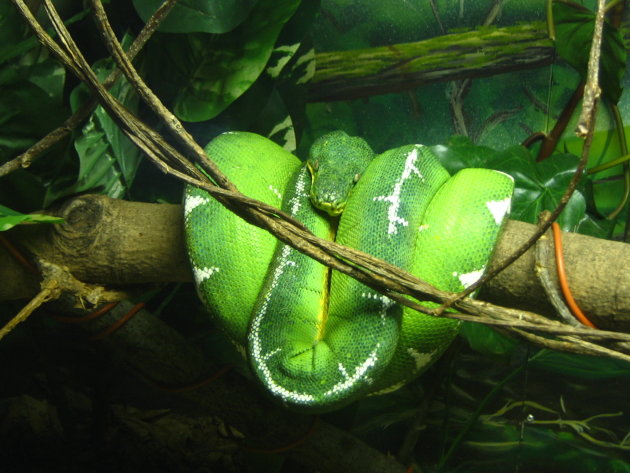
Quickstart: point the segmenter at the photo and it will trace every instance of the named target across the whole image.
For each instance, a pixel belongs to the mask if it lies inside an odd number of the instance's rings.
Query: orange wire
[[[15,259],[23,266],[29,271],[35,274],[39,274],[37,268],[27,259],[23,255],[0,231],[0,242]]]
[[[312,434],[316,429],[319,422],[319,416],[314,416],[313,421],[309,429],[303,436],[292,442],[283,446],[271,449],[262,449],[240,445],[243,449],[251,452],[272,454],[285,452],[305,442]],[[161,389],[173,392],[184,392],[196,389],[217,379],[232,369],[234,365],[226,365],[209,377],[199,382],[184,386],[176,387],[170,387],[154,382],[152,383]],[[130,310],[114,323],[106,329],[99,333],[89,337],[90,341],[104,338],[117,330],[127,322],[139,311],[144,307],[144,303],[138,303]],[[57,320],[68,323],[76,323],[85,322],[100,317],[114,308],[119,303],[113,302],[103,305],[98,309],[87,315],[82,317],[74,317],[52,316]]]
[[[101,306],[94,311],[84,316],[78,317],[73,317],[54,315],[50,316],[55,320],[65,323],[83,323],[100,317],[108,312],[114,308],[119,302],[111,302]]]
[[[174,387],[169,386],[156,382],[150,380],[152,384],[161,389],[172,392],[184,392],[193,390],[213,381],[222,376],[233,368],[233,365],[226,365],[207,378],[198,382],[191,384],[182,386]],[[103,305],[96,310],[82,317],[71,317],[52,315],[51,317],[63,323],[83,323],[97,318],[107,313],[116,306],[119,302],[112,302]],[[88,338],[94,340],[103,338],[109,335],[118,329],[133,317],[138,311],[144,307],[144,303],[138,303],[117,321],[105,330]]]
[[[90,340],[96,340],[104,338],[117,330],[121,327],[127,322],[139,311],[144,307],[145,303],[138,303],[130,310],[114,323],[106,329],[101,332],[89,337]]]
[[[579,307],[573,297],[568,285],[565,269],[560,227],[556,222],[552,222],[552,229],[555,249],[556,265],[560,287],[565,298],[567,305],[575,317],[583,324],[595,329],[597,328],[584,314]]]

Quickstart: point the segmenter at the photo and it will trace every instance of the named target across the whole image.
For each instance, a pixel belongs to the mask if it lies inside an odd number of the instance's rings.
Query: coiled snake
[[[189,255],[199,295],[229,337],[246,351],[253,372],[272,396],[290,406],[317,411],[333,410],[370,393],[390,392],[414,378],[441,355],[458,332],[457,320],[430,317],[403,307],[344,274],[333,271],[275,239],[272,235],[239,219],[199,188],[187,187],[185,195],[185,231]],[[438,288],[456,292],[476,281],[483,274],[510,208],[514,180],[505,174],[487,169],[464,169],[451,177],[428,148],[422,145],[406,145],[375,156],[365,141],[337,131],[319,138],[313,145],[306,164],[266,138],[251,133],[227,132],[212,140],[205,151],[244,194],[280,208],[300,220],[319,237],[333,238],[337,224],[327,215],[342,212],[336,231],[336,242],[364,251],[401,267]]]

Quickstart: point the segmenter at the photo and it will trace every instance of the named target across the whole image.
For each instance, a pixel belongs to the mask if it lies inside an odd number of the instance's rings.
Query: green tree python
[[[184,202],[186,241],[198,294],[230,339],[245,352],[252,370],[270,395],[287,406],[321,412],[339,408],[365,395],[393,391],[416,377],[443,353],[459,330],[457,320],[431,317],[402,306],[348,276],[328,268],[275,239],[272,235],[241,220],[200,189],[187,187]],[[306,164],[265,137],[245,132],[227,132],[211,140],[205,151],[243,194],[280,208],[302,222],[315,234],[374,255],[400,267],[440,289],[457,293],[480,278],[491,256],[504,220],[509,213],[514,181],[509,175],[486,169],[463,169],[451,177],[426,145],[407,145],[375,155],[364,140],[338,131],[322,136],[313,144]],[[337,222],[330,216],[341,214]]]

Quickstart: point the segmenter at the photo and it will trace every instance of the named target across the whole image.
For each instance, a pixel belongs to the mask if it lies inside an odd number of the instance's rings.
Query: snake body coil
[[[185,228],[189,255],[200,297],[235,344],[245,347],[253,371],[271,395],[288,405],[318,411],[336,409],[367,394],[394,390],[418,375],[444,352],[458,331],[458,321],[426,316],[405,308],[344,274],[333,271],[280,242],[265,231],[250,225],[221,206],[205,192],[189,186],[185,198]],[[324,195],[318,206],[333,214],[342,210],[335,241],[371,254],[403,268],[444,291],[460,291],[482,276],[502,225],[509,212],[513,183],[509,176],[487,169],[466,169],[451,177],[425,145],[408,145],[373,156],[364,141],[336,131],[321,138],[314,144],[308,166],[263,136],[232,131],[215,138],[205,150],[242,193],[281,208],[303,222],[315,235],[330,239],[336,233],[330,219],[310,203]],[[335,196],[336,187],[316,180],[311,194],[311,172],[327,170],[332,160],[332,167],[349,172],[351,182],[357,181],[348,198]],[[368,155],[369,166],[352,167]]]

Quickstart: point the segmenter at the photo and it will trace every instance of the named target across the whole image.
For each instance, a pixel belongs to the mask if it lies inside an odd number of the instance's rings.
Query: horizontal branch
[[[124,285],[184,281],[193,281],[187,260],[182,233],[182,206],[129,202],[96,195],[85,195],[69,201],[55,213],[65,218],[65,224],[52,226],[32,225],[18,227],[7,233],[15,242],[38,257],[69,268],[76,277],[86,282],[116,285]],[[592,317],[599,326],[618,331],[630,331],[630,270],[625,263],[630,260],[630,245],[569,233],[563,235],[566,263],[572,289],[581,307]],[[549,314],[554,311],[544,297],[544,291],[535,275],[535,252],[531,250],[485,286],[483,294],[485,300],[506,306]],[[4,251],[0,251],[0,279],[9,283],[0,286],[0,300],[21,297],[30,297],[37,292],[36,283]],[[522,244],[535,230],[535,226],[521,222],[509,221],[498,244],[493,261],[501,260]]]
[[[345,100],[380,94],[396,92],[432,83],[467,78],[481,77],[543,66],[551,63],[554,57],[554,46],[547,33],[545,24],[541,22],[500,28],[486,27],[462,33],[444,35],[417,42],[398,44],[359,50],[321,52],[316,55],[316,72],[309,89],[309,101],[320,101]]]
[[[312,102],[347,100],[407,90],[433,83],[470,78],[487,77],[522,70],[535,69],[552,63],[555,59],[555,50],[553,40],[549,39],[546,24],[541,21],[527,24],[503,27],[481,27],[471,31],[443,35],[416,42],[397,44],[357,50],[322,52],[316,54],[316,71],[308,90],[308,99]],[[626,43],[630,38],[630,30],[627,18],[622,29]]]

